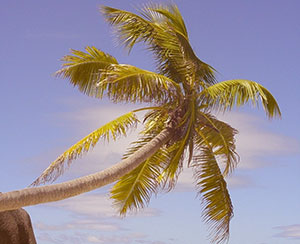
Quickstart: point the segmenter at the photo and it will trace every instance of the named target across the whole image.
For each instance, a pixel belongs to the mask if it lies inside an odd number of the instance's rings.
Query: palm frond
[[[108,7],[102,7],[102,12],[106,20],[115,27],[116,32],[122,44],[127,48],[131,49],[135,43],[144,42],[153,53],[157,62],[157,67],[160,73],[170,78],[178,83],[185,82],[190,79],[194,71],[197,73],[197,80],[211,84],[215,83],[215,80],[212,68],[208,65],[198,59],[194,53],[189,43],[186,30],[183,19],[175,5],[171,5],[167,6],[151,4],[144,7],[140,11],[143,17],[129,12]]]
[[[235,150],[236,149],[235,144],[235,140],[234,136],[237,134],[237,130],[236,130],[226,123],[219,120],[210,114],[198,111],[198,121],[196,129],[197,135],[195,137],[195,141],[196,145],[200,147],[204,145],[206,146],[210,146],[216,156],[220,156],[222,160],[225,164],[225,167],[223,173],[225,177],[229,173],[231,173],[236,166],[239,160],[239,158]]]
[[[111,191],[111,198],[114,199],[114,203],[117,207],[121,215],[125,215],[130,210],[136,210],[145,206],[149,201],[152,194],[155,193],[159,185],[158,178],[161,172],[166,166],[169,160],[169,155],[165,147],[161,147],[157,152],[138,167],[120,179],[114,186]],[[147,115],[145,129],[140,132],[141,136],[137,141],[133,142],[123,155],[123,159],[126,159],[148,143],[162,131],[164,127],[164,123],[161,123],[161,120],[156,120],[158,118],[162,118],[163,114],[162,109],[154,110]],[[149,121],[151,116],[154,120],[152,120],[151,129],[149,129]]]
[[[60,77],[69,79],[73,85],[78,87],[81,92],[90,96],[101,97],[102,95],[99,90],[96,86],[100,74],[100,70],[104,69],[109,65],[118,63],[116,59],[110,55],[103,52],[95,47],[91,47],[87,46],[85,50],[86,52],[75,50],[71,50],[71,55],[67,55],[62,58],[63,64],[63,68],[57,71],[55,74]]]
[[[98,83],[97,84],[97,88],[104,91],[107,91],[107,96],[112,100],[116,102],[120,101],[133,102],[154,102],[173,100],[174,98],[178,99],[183,96],[181,93],[180,86],[172,80],[162,75],[152,72],[146,70],[140,69],[134,66],[122,64],[112,64],[104,70]]]
[[[123,115],[114,120],[113,120],[89,134],[89,135],[85,137],[72,146],[61,155],[54,161],[50,165],[32,184],[36,186],[50,181],[55,181],[59,176],[63,174],[65,167],[66,163],[68,167],[72,162],[72,161],[81,156],[95,146],[100,139],[108,141],[111,137],[114,141],[121,135],[126,136],[126,130],[136,125],[138,121],[137,116],[132,112]]]
[[[162,29],[165,29],[162,36],[157,35],[157,38],[160,48],[156,46],[152,46],[149,50],[153,49],[157,56],[159,70],[168,73],[168,69],[171,65],[164,65],[161,59],[164,55],[164,51],[167,50],[169,58],[168,63],[173,64],[173,66],[177,68],[177,72],[179,71],[184,75],[186,80],[192,79],[192,84],[193,82],[197,83],[190,85],[195,86],[197,90],[201,90],[206,83],[211,85],[215,83],[214,69],[209,65],[201,61],[194,52],[189,42],[187,30],[182,16],[181,15],[177,6],[173,4],[168,5],[154,4],[144,9],[143,13],[151,13],[155,16],[160,16],[160,21],[155,21],[155,17],[152,21],[162,23]],[[168,38],[165,33],[169,34]],[[173,37],[171,40],[169,36]],[[156,15],[152,13],[156,13]]]
[[[230,196],[227,189],[227,185],[220,170],[213,152],[210,148],[203,146],[201,150],[200,154],[194,157],[195,161],[199,162],[199,166],[194,168],[194,174],[204,206],[203,215],[204,220],[210,226],[211,236],[212,243],[223,243],[228,239],[229,235],[229,227],[230,221],[233,216],[233,209],[231,201]]]
[[[116,34],[122,45],[126,46],[130,51],[134,45],[134,44],[142,41],[146,41],[151,38],[153,38],[154,32],[154,26],[148,21],[138,15],[134,14],[134,13],[118,9],[113,8],[106,6],[101,6],[100,12],[102,13],[104,17],[107,22],[115,27]]]
[[[148,20],[154,23],[159,23],[166,22],[182,35],[188,38],[188,35],[186,27],[182,16],[178,8],[175,4],[168,4],[168,5],[156,3],[149,3],[151,4],[147,4],[142,7],[140,12],[142,16],[143,16]]]
[[[114,201],[114,205],[117,206],[118,210],[121,215],[125,215],[130,210],[136,210],[143,207],[148,204],[153,193],[155,193],[159,185],[157,179],[161,172],[162,168],[162,163],[167,160],[168,154],[162,149],[156,152],[156,153],[135,169],[121,178],[113,187],[111,191],[111,197]]]
[[[249,100],[252,101],[253,105],[257,105],[260,99],[266,113],[269,118],[276,117],[276,116],[280,117],[281,113],[278,105],[276,101],[270,92],[265,88],[261,85],[253,81],[245,80],[228,80],[216,84],[209,87],[203,91],[200,95],[204,100],[208,104],[218,109],[224,110],[229,109],[229,110],[234,106],[240,106],[248,102]]]

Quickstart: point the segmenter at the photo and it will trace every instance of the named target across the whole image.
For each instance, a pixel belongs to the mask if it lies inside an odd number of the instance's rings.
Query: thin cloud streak
[[[105,218],[121,219],[117,211],[113,206],[113,201],[109,198],[107,194],[84,194],[71,198],[61,201],[51,203],[44,205],[50,207],[61,208],[67,210],[76,214],[93,218],[98,218],[107,219]],[[151,208],[146,208],[140,210],[136,212],[132,212],[128,214],[128,217],[132,216],[139,217],[149,217],[158,216],[161,214],[159,210]]]
[[[279,233],[273,236],[275,237],[284,238],[300,240],[300,224],[294,224],[296,225],[292,225],[282,226],[274,227],[274,229],[279,230]]]
[[[41,231],[48,231],[77,230],[75,229],[81,230],[85,230],[108,231],[118,231],[122,229],[118,224],[112,223],[106,223],[102,221],[104,220],[89,219],[85,219],[83,220],[77,220],[70,222],[62,224],[56,225],[49,225],[42,222],[39,222],[34,225],[35,228]]]
[[[120,234],[117,232],[108,236],[103,235],[103,233],[99,234],[94,234],[79,232],[73,233],[55,234],[41,233],[37,238],[41,241],[46,241],[50,243],[57,244],[65,243],[66,244],[89,244],[100,243],[107,244],[105,243],[114,244],[129,244],[133,243],[158,244],[167,244],[164,242],[147,240],[148,236],[142,233],[134,232],[126,234]]]

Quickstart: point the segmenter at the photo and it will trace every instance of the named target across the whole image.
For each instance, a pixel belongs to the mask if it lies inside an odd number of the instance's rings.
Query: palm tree
[[[65,56],[63,67],[55,74],[67,79],[83,93],[101,99],[105,97],[116,103],[125,102],[144,104],[143,108],[134,110],[114,120],[94,131],[67,150],[52,163],[32,185],[37,185],[55,180],[73,160],[87,152],[96,145],[99,140],[115,140],[121,135],[126,136],[127,129],[134,127],[139,121],[136,114],[141,111],[147,111],[143,120],[144,128],[139,137],[125,153],[122,160],[115,165],[100,172],[63,183],[26,189],[2,194],[0,198],[0,210],[10,209],[68,198],[100,187],[107,184],[117,181],[111,191],[111,197],[119,207],[120,214],[124,215],[130,210],[144,207],[149,201],[152,194],[162,190],[172,190],[184,166],[193,167],[196,186],[202,198],[204,206],[203,216],[205,221],[211,226],[213,243],[220,243],[228,239],[230,220],[233,214],[233,208],[224,178],[234,169],[238,161],[238,156],[235,150],[235,135],[237,131],[228,124],[217,119],[212,113],[216,111],[226,111],[251,101],[255,106],[260,100],[269,118],[280,116],[280,110],[274,98],[268,90],[256,82],[247,80],[229,80],[217,83],[214,69],[199,59],[192,50],[183,19],[176,5],[167,5],[149,4],[139,9],[139,15],[110,7],[102,7],[101,10],[105,18],[115,29],[121,44],[130,50],[137,43],[143,43],[154,56],[156,63],[157,73],[126,64],[121,64],[113,57],[94,47],[86,47],[85,51],[72,50],[70,55]]]

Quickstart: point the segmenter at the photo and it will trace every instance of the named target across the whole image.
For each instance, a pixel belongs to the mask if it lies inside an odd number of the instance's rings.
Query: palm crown
[[[126,130],[134,126],[139,122],[136,113],[142,110],[148,110],[143,119],[144,127],[139,137],[125,153],[123,157],[127,158],[162,133],[167,133],[167,140],[137,167],[119,179],[111,191],[111,197],[119,208],[120,214],[126,214],[128,210],[144,207],[149,201],[152,194],[163,189],[171,190],[175,185],[177,178],[185,165],[193,168],[196,186],[203,200],[204,208],[203,217],[212,227],[211,242],[220,243],[228,239],[230,218],[234,215],[232,205],[224,177],[234,169],[238,161],[238,155],[236,154],[234,137],[237,131],[228,124],[217,119],[211,112],[218,110],[229,110],[234,106],[239,106],[251,101],[254,105],[260,100],[268,117],[280,116],[279,107],[270,92],[258,83],[247,80],[230,80],[217,83],[215,77],[215,70],[209,65],[197,58],[190,45],[187,30],[178,8],[174,5],[162,5],[150,4],[139,9],[139,15],[130,12],[103,6],[101,10],[105,18],[115,29],[121,44],[130,50],[136,43],[143,43],[154,56],[156,63],[157,73],[126,64],[121,64],[113,57],[94,47],[86,47],[85,52],[74,50],[63,58],[63,68],[55,74],[67,79],[83,93],[100,99],[105,96],[113,102],[125,102],[150,104],[143,108],[132,111],[112,121],[96,130],[71,147],[53,162],[33,184],[35,185],[56,179],[64,171],[64,166],[85,152],[89,151],[100,139],[109,140],[109,138],[116,140],[118,135],[126,135]]]

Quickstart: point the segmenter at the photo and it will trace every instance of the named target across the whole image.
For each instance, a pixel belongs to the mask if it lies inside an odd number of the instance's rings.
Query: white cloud
[[[256,116],[248,114],[235,112],[228,113],[216,116],[220,119],[228,123],[240,132],[236,135],[236,141],[237,151],[240,156],[240,163],[238,166],[239,169],[249,169],[258,168],[264,166],[269,165],[270,159],[265,159],[274,156],[287,155],[285,154],[294,153],[299,151],[300,146],[299,141],[276,132],[271,131],[268,127],[270,121],[266,119]]]
[[[38,236],[38,241],[46,241],[55,244],[62,244],[60,243],[69,244],[92,244],[96,243],[123,244],[140,243],[155,244],[164,244],[164,242],[147,240],[147,235],[140,233],[133,232],[128,234],[121,234],[117,233],[106,236],[101,233],[101,237],[99,234],[91,234],[80,232],[82,233],[70,233],[64,234],[50,235],[47,233],[43,233]]]
[[[114,234],[116,235],[106,236],[88,235],[86,239],[91,243],[101,243],[120,244],[129,244],[134,242],[132,241],[134,241],[138,243],[152,243],[154,244],[155,242],[144,240],[147,236],[145,234],[139,233],[129,233],[131,234],[124,235]]]
[[[294,224],[296,225],[280,226],[273,228],[276,229],[280,231],[279,233],[275,235],[275,237],[279,237],[283,238],[294,239],[300,240],[300,224]]]
[[[101,194],[85,194],[81,195],[61,201],[47,204],[47,206],[55,207],[64,209],[80,215],[87,216],[95,218],[121,218],[118,214],[116,209],[113,207],[113,203],[111,199],[107,195]],[[160,211],[156,209],[150,208],[146,208],[132,213],[128,213],[128,217],[132,216],[141,217],[147,217],[156,216],[160,215]]]
[[[47,243],[60,244],[64,243],[65,244],[87,244],[84,239],[84,235],[80,234],[67,234],[51,235],[47,233],[42,233],[38,235],[37,236],[37,242],[41,243],[42,240],[44,244],[46,241]]]
[[[38,229],[42,231],[51,231],[72,230],[76,229],[83,230],[107,231],[118,231],[122,228],[117,224],[109,223],[104,223],[103,220],[89,219],[85,219],[83,220],[77,220],[70,222],[62,224],[56,225],[50,225],[40,222],[39,222],[34,225],[36,229]]]
[[[91,242],[92,243],[104,243],[104,241],[95,236],[90,235],[90,236],[87,237],[87,241]]]

